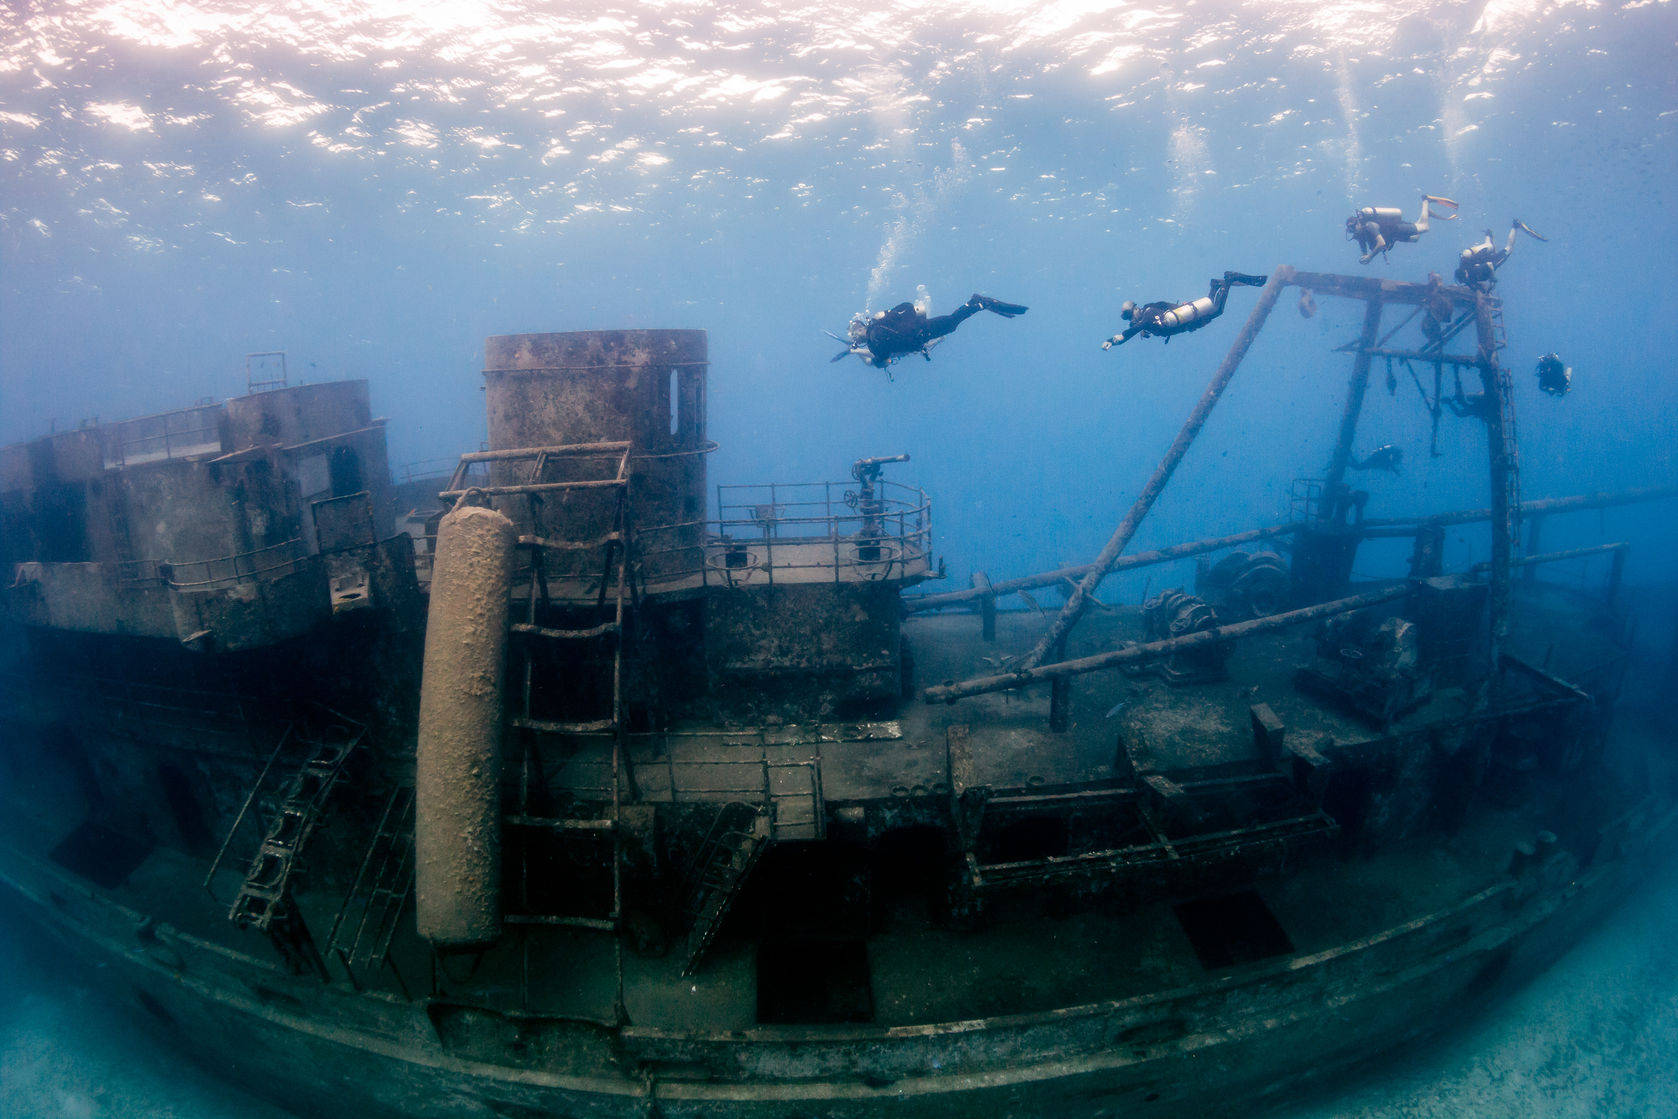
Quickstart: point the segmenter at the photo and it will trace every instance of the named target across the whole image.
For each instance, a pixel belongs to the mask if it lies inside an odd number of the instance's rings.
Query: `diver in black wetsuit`
[[[851,355],[858,356],[866,363],[883,369],[900,357],[917,352],[930,361],[930,346],[953,331],[964,321],[981,310],[988,310],[1007,318],[1017,317],[1029,310],[1026,306],[1008,303],[975,292],[966,303],[947,315],[929,317],[912,303],[901,303],[887,311],[877,312],[871,319],[859,314],[851,319],[846,338],[839,338],[849,346],[830,360],[837,361]]]
[[[1571,386],[1571,367],[1566,366],[1555,352],[1543,356],[1537,364],[1536,370],[1540,389],[1548,394],[1559,398],[1567,394]]]
[[[1492,230],[1486,230],[1482,241],[1461,251],[1455,277],[1458,283],[1488,292],[1496,284],[1496,271],[1510,256],[1515,245],[1517,232],[1523,232],[1540,241],[1548,241],[1518,219],[1514,219],[1502,250],[1495,247]]]
[[[1429,342],[1435,345],[1443,345],[1445,332],[1452,322],[1455,315],[1455,304],[1449,295],[1445,293],[1442,277],[1436,272],[1429,272],[1422,304],[1423,316],[1422,329]]]
[[[1202,328],[1223,312],[1229,289],[1235,285],[1261,286],[1267,282],[1268,277],[1226,271],[1221,278],[1211,279],[1208,296],[1182,303],[1159,301],[1139,306],[1133,301],[1125,301],[1121,313],[1132,325],[1102,343],[1103,350],[1122,344],[1138,334],[1148,337],[1164,337],[1168,345],[1170,337]]]
[[[1405,222],[1399,208],[1363,207],[1345,220],[1347,239],[1354,240],[1363,251],[1359,263],[1367,264],[1377,255],[1387,253],[1394,244],[1414,242],[1428,230],[1431,207],[1436,204],[1448,207],[1451,212],[1436,213],[1431,216],[1454,221],[1457,203],[1446,198],[1424,194],[1418,217],[1415,222]]]

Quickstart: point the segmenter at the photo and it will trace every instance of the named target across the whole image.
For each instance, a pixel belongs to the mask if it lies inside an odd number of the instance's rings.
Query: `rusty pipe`
[[[977,678],[927,688],[923,694],[924,701],[953,703],[960,698],[1006,690],[1044,680],[1075,675],[1158,659],[1209,644],[1276,630],[1406,597],[1412,590],[1407,582],[1278,614],[1185,635],[1049,664],[1022,668],[1013,672]]]

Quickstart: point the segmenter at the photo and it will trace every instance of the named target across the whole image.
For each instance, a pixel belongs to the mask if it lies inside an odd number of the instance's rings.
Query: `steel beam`
[[[1038,665],[1058,643],[1062,642],[1088,609],[1094,592],[1132,538],[1197,436],[1268,317],[1283,289],[1294,279],[1294,269],[1284,265],[1270,275],[1249,318],[1204,393],[1140,495],[1088,571],[1078,583],[1049,630],[1024,660],[1027,667]]]
[[[1050,680],[1159,659],[1206,645],[1268,632],[1406,597],[1412,592],[1409,583],[1404,583],[1283,613],[1185,635],[1045,665],[1025,667],[1012,672],[930,687],[922,693],[926,703],[951,702],[971,696],[1010,689],[1045,680]]]

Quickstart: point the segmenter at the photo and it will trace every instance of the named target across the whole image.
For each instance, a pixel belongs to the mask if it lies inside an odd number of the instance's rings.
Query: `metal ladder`
[[[689,903],[689,932],[684,949],[683,976],[692,975],[721,928],[753,867],[773,839],[774,811],[768,804],[752,810],[746,805],[732,804],[723,806],[691,864],[688,876],[693,885]],[[749,810],[750,820],[742,819]]]
[[[553,914],[516,914],[508,916],[509,923],[568,926],[618,932],[622,919],[621,836],[622,779],[625,741],[622,702],[623,635],[628,608],[632,605],[628,519],[629,445],[613,445],[618,451],[616,467],[608,483],[617,490],[609,531],[593,540],[556,542],[535,536],[521,537],[520,544],[530,550],[530,576],[524,621],[510,625],[514,639],[522,639],[520,711],[510,722],[526,732],[521,772],[518,812],[505,820],[512,827],[598,835],[609,840],[612,888],[610,910],[605,916]],[[605,817],[539,816],[532,811],[531,780],[538,735],[589,735],[612,734],[611,813]],[[539,719],[532,714],[535,650],[542,643],[602,642],[610,643],[610,707],[601,718],[563,721]],[[570,629],[538,625],[538,608],[549,602],[545,562],[549,550],[577,551],[602,547],[603,559],[595,609],[610,616],[592,626]],[[548,463],[571,448],[548,448],[536,456],[527,493],[533,497],[550,484],[540,480]],[[521,904],[528,904],[528,861],[520,867]]]
[[[297,735],[292,738],[294,747],[301,747],[302,764],[285,785],[253,859],[229,909],[229,919],[240,928],[253,928],[268,934],[286,961],[297,970],[325,971],[296,907],[291,887],[301,854],[318,825],[348,758],[364,737],[363,729],[339,728],[318,739]],[[254,786],[232,828],[236,830],[251,805],[260,799],[273,758]]]
[[[562,927],[618,933],[622,926],[622,812],[626,745],[623,712],[623,638],[628,615],[635,601],[629,506],[631,443],[623,441],[479,452],[462,456],[444,499],[467,494],[467,475],[473,463],[529,461],[530,467],[521,483],[472,487],[487,497],[522,497],[527,501],[532,532],[517,541],[530,557],[524,618],[508,626],[518,666],[519,696],[509,725],[524,733],[517,810],[504,816],[505,826],[523,831],[596,837],[607,844],[611,884],[609,910],[604,914],[532,912],[529,844],[519,843],[518,912],[507,913],[505,922],[520,929],[521,1003],[527,1002],[532,927]],[[543,736],[612,736],[610,810],[606,816],[542,815],[532,805],[532,775],[541,764],[536,749]],[[599,642],[609,643],[610,692],[608,709],[594,718],[558,720],[538,717],[532,708],[538,649]],[[598,550],[603,558],[592,604],[597,623],[577,629],[541,625],[538,612],[553,603],[547,561],[551,553],[586,553]],[[609,523],[602,534],[582,540],[552,540],[539,535],[541,505],[546,496],[586,490],[613,490]],[[549,473],[560,463],[602,458],[615,461],[607,476],[549,480]],[[618,984],[615,1016],[624,1020],[621,937],[614,936]],[[568,475],[585,473],[574,466]]]

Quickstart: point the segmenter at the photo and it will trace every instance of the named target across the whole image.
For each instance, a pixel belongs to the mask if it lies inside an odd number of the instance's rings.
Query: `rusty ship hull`
[[[653,1100],[665,1115],[1036,1115],[1051,1110],[1122,1113],[1127,1109],[1206,1114],[1241,1112],[1302,1083],[1369,1062],[1371,1053],[1446,1028],[1453,1015],[1544,967],[1644,877],[1644,858],[1605,864],[1522,901],[1515,883],[1304,963],[1291,961],[1200,988],[1003,1020],[948,1023],[905,1038],[886,1031],[801,1031],[785,1037],[682,1037],[679,1079],[650,1082],[635,1075],[573,1076],[468,1057],[440,1048],[428,1017],[398,1010],[386,1017],[353,994],[323,1000],[315,990],[290,991],[291,977],[230,968],[213,946],[168,933],[156,947],[108,931],[140,927],[144,916],[94,897],[65,896],[76,885],[8,870],[4,883],[27,915],[134,1001],[142,1020],[170,1032],[196,1061],[290,1107],[327,1114],[375,1113],[412,1116],[551,1115],[644,1116]],[[693,1077],[694,1049],[728,1067],[774,1069],[759,1079]],[[953,1072],[927,1070],[991,1048],[997,1067]],[[542,1032],[521,1023],[503,1027],[505,1034]],[[1661,820],[1654,834],[1670,843],[1670,820]]]

